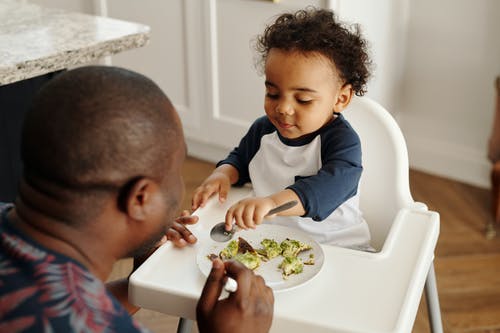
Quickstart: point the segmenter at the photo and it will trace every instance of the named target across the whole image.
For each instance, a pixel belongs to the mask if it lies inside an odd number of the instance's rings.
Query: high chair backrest
[[[384,242],[397,213],[401,208],[412,206],[414,202],[411,195],[409,185],[409,170],[407,149],[405,141],[399,126],[389,112],[379,104],[366,96],[362,97],[355,96],[348,107],[342,113],[356,131],[361,139],[363,170],[359,188],[361,209],[370,228],[372,239],[372,246],[378,250],[382,249]]]

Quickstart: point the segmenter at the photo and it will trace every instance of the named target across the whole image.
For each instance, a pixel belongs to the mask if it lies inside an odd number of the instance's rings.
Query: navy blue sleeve
[[[321,152],[322,166],[316,175],[301,178],[297,177],[295,183],[287,188],[293,190],[299,197],[303,205],[306,212],[305,217],[309,217],[316,221],[322,221],[327,217],[339,206],[344,202],[356,194],[362,171],[361,154],[361,144],[357,134],[341,115],[336,121],[323,132],[321,134]]]
[[[238,170],[239,176],[238,181],[233,185],[241,186],[250,181],[250,179],[248,167],[250,162],[258,150],[259,150],[262,136],[270,133],[276,130],[275,128],[265,115],[257,119],[252,125],[246,134],[241,140],[238,146],[233,149],[225,159],[217,163],[217,167],[223,164],[229,164],[233,166]]]

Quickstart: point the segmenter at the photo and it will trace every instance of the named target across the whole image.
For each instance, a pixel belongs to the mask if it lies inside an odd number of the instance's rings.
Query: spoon
[[[212,239],[218,242],[225,242],[233,238],[234,233],[240,229],[237,225],[233,225],[232,229],[229,231],[225,230],[225,222],[222,222],[215,225],[210,231],[210,235]],[[294,200],[285,203],[270,210],[265,216],[269,216],[294,207],[298,202]]]

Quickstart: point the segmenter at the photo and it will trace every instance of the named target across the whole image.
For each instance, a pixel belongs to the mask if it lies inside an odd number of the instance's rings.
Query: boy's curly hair
[[[255,47],[260,56],[259,61],[260,65],[264,64],[270,49],[275,48],[285,50],[307,52],[317,52],[325,56],[334,63],[345,83],[351,84],[356,95],[361,96],[366,92],[366,84],[370,75],[370,68],[372,64],[368,54],[368,47],[367,42],[361,35],[359,25],[348,26],[338,21],[332,11],[308,7],[293,13],[286,13],[279,16],[272,25],[267,26],[263,34],[257,37]]]

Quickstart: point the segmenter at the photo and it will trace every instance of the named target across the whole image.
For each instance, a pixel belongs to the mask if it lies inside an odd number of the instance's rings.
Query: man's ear
[[[145,177],[140,177],[131,181],[125,186],[122,189],[119,196],[119,205],[121,210],[135,220],[145,220],[152,209],[154,209],[154,203],[155,197],[159,190],[159,187],[157,183],[150,179]]]
[[[351,100],[353,95],[353,91],[352,86],[351,84],[345,84],[340,88],[335,105],[334,106],[334,110],[332,111],[339,113],[343,111],[349,104]]]

